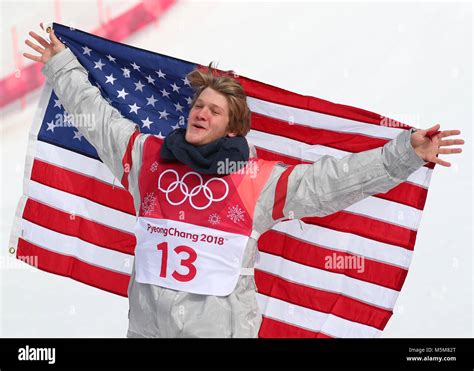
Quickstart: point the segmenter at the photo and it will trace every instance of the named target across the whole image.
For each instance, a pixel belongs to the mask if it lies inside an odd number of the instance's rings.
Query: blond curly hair
[[[244,136],[250,131],[250,111],[247,104],[246,95],[242,86],[233,76],[236,76],[234,71],[221,71],[217,70],[212,61],[208,65],[206,73],[198,68],[187,74],[187,78],[195,92],[191,105],[192,108],[202,91],[208,87],[223,95],[227,100],[229,107],[229,118],[228,131],[236,133],[237,136]]]

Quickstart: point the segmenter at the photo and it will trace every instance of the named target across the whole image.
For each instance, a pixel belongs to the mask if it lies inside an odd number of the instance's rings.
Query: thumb
[[[54,46],[58,46],[63,44],[62,43],[56,36],[54,30],[51,30],[50,34],[50,38]]]
[[[440,127],[440,125],[438,124],[435,125],[427,129],[422,130],[423,135],[427,135],[425,134],[429,132],[434,132],[438,130]]]

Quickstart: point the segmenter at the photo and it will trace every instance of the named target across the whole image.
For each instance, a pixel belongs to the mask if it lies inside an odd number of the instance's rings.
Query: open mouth
[[[196,123],[192,125],[194,127],[198,129],[206,130],[207,129],[203,126],[199,124],[196,124]]]

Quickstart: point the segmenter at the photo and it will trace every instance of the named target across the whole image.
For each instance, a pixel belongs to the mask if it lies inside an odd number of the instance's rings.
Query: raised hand
[[[46,63],[55,55],[64,49],[65,49],[65,45],[56,37],[53,29],[48,35],[50,35],[51,42],[49,42],[34,32],[30,30],[29,35],[35,39],[40,45],[34,43],[27,39],[26,38],[25,43],[40,54],[39,56],[34,55],[27,53],[22,54],[27,58],[37,62]],[[43,23],[40,23],[40,27],[44,30]]]
[[[462,131],[458,130],[448,130],[442,131],[430,138],[427,133],[431,131],[437,131],[441,126],[437,124],[429,129],[415,131],[411,136],[411,143],[416,153],[426,162],[432,162],[447,167],[451,166],[451,163],[445,161],[436,156],[439,154],[453,154],[462,152],[462,148],[456,148],[448,149],[443,147],[455,145],[460,145],[464,144],[464,139],[459,139],[441,140],[444,138],[455,135],[459,135]]]

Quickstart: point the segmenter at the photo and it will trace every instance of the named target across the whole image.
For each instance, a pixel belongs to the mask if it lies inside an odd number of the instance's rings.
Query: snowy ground
[[[392,317],[385,330],[383,337],[472,337],[473,298],[472,141],[472,3],[386,2],[220,2],[184,1],[177,4],[159,21],[125,41],[129,44],[202,64],[218,60],[220,69],[233,69],[239,74],[296,92],[371,110],[420,128],[440,123],[442,129],[460,129],[466,142],[462,155],[443,156],[454,164],[451,168],[437,167],[434,173],[410,271]],[[89,287],[70,279],[45,273],[22,264],[13,264],[8,255],[8,238],[16,205],[21,193],[27,135],[37,103],[38,91],[26,96],[24,109],[18,101],[2,111],[0,129],[1,136],[0,317],[0,337],[124,337],[126,332],[128,304],[126,299]],[[28,31],[41,21],[54,19],[53,1],[1,2],[2,77],[14,71],[11,36],[11,27],[15,25],[21,53],[28,48],[22,43]],[[97,25],[96,1],[62,1],[61,5],[62,23],[88,31]],[[102,1],[111,14],[116,14],[137,3]]]

